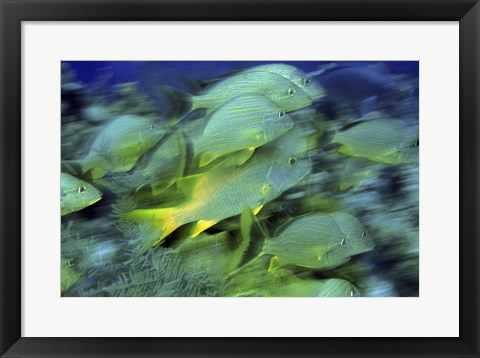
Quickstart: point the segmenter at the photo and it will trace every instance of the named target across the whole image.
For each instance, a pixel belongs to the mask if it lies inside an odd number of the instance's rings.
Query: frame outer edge
[[[462,203],[460,207],[460,239],[460,253],[463,259],[460,263],[460,337],[464,342],[474,353],[478,357],[480,353],[479,330],[480,276],[479,213],[480,193],[479,189],[480,185],[480,87],[480,3],[476,3],[460,21],[460,97],[460,136],[464,140],[460,142],[460,159],[464,159],[460,164],[460,199]]]
[[[9,347],[14,348],[4,356],[49,356],[55,352],[55,347],[44,347],[33,354],[29,350],[31,338],[20,338],[21,330],[20,242],[14,238],[20,238],[21,201],[17,199],[22,196],[20,183],[21,173],[20,122],[14,118],[21,118],[20,106],[21,92],[21,71],[19,58],[21,58],[21,19],[26,14],[11,9],[18,9],[12,1],[0,0],[1,29],[0,40],[0,51],[2,59],[0,63],[0,72],[2,79],[0,83],[0,196],[0,239],[0,313],[2,317],[0,325],[0,354],[2,358]],[[478,357],[479,351],[478,333],[479,315],[478,305],[479,301],[479,265],[475,258],[479,260],[478,229],[477,223],[479,200],[479,112],[479,61],[480,57],[479,36],[480,6],[477,2],[463,18],[460,24],[460,78],[462,86],[460,90],[460,117],[466,119],[460,123],[460,133],[465,140],[459,144],[461,157],[467,159],[460,169],[461,177],[461,187],[470,189],[460,189],[461,198],[469,203],[462,208],[470,211],[461,213],[460,222],[462,227],[470,229],[463,236],[473,235],[474,239],[466,245],[460,247],[462,254],[469,258],[470,264],[461,263],[461,282],[470,287],[470,291],[461,288],[460,314],[467,324],[461,326],[461,339],[472,353],[458,352],[463,356]],[[39,0],[30,2],[36,6],[57,3]],[[46,346],[57,339],[41,339]],[[64,351],[60,354],[71,356],[76,353]],[[33,19],[40,20],[43,15],[34,15]],[[91,4],[91,1],[80,1],[76,3]],[[464,6],[473,2],[459,1]],[[9,83],[8,92],[5,92],[5,85]],[[124,356],[131,356],[131,353],[124,352]],[[466,68],[475,70],[467,73]],[[462,307],[468,307],[468,311]]]
[[[0,355],[4,353],[9,347],[20,340],[21,333],[21,199],[21,147],[21,64],[19,60],[21,56],[21,23],[19,14],[12,11],[13,7],[10,2],[0,1],[1,21],[1,41],[0,48],[1,58],[0,71],[2,77],[0,91],[0,140],[0,231],[1,235],[0,250],[0,278],[0,310],[1,314],[0,335]]]

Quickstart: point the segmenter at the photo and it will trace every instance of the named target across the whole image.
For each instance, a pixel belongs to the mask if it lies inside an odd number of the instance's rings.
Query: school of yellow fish
[[[122,174],[122,190],[136,199],[137,208],[121,214],[119,219],[128,225],[150,225],[153,233],[142,245],[147,250],[153,250],[169,238],[189,270],[215,271],[230,282],[224,296],[360,296],[359,289],[345,279],[315,279],[309,272],[333,269],[349,261],[351,257],[372,250],[375,244],[367,229],[356,217],[345,211],[336,209],[308,212],[284,221],[274,233],[268,228],[262,215],[270,203],[308,178],[314,165],[311,150],[318,148],[322,134],[320,119],[308,112],[312,104],[325,96],[326,92],[315,80],[296,67],[279,63],[254,67],[215,81],[198,94],[184,96],[191,112],[203,110],[203,117],[192,119],[174,119],[169,126],[150,118],[133,115],[124,115],[113,119],[92,139],[85,157],[64,162],[65,167],[79,168],[77,177],[63,172],[61,178],[61,215],[68,215],[102,200],[102,191],[108,190],[112,176]],[[392,164],[418,162],[418,136],[399,119],[377,118],[337,131],[327,144],[336,145],[339,154],[357,161]],[[350,188],[370,175],[362,164],[351,162],[345,172],[339,185],[340,190]],[[229,232],[211,233],[204,232],[215,225],[226,225],[235,220],[239,223],[236,238]]]

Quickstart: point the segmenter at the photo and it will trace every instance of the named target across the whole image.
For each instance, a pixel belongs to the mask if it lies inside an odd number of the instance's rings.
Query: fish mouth
[[[322,88],[312,88],[311,90],[307,92],[307,94],[313,102],[314,102],[318,101],[326,96],[326,91]]]
[[[360,254],[368,252],[374,249],[376,245],[375,244],[373,241],[372,242],[367,244],[364,248],[360,249],[358,253],[356,254]]]
[[[89,201],[88,204],[88,205],[92,205],[101,200],[102,197],[101,196],[97,198]]]

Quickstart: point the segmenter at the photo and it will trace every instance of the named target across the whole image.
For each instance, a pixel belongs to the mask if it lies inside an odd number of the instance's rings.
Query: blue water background
[[[263,64],[279,62],[292,65],[299,68],[308,73],[319,69],[319,67],[332,63],[332,61],[64,61],[69,64],[75,72],[78,80],[88,85],[94,83],[103,72],[108,71],[111,76],[109,84],[113,85],[121,83],[146,80],[148,77],[147,73],[160,73],[165,75],[167,82],[169,76],[164,72],[179,73],[197,78],[204,81],[214,79],[227,73]],[[364,66],[381,63],[386,66],[392,74],[407,74],[411,77],[418,78],[419,72],[418,61],[333,61],[341,65]],[[171,74],[170,78],[171,80],[175,77]]]

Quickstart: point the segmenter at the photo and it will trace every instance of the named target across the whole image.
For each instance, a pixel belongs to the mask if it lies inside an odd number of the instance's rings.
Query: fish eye
[[[278,116],[279,118],[283,118],[285,116],[285,112],[283,110],[279,110],[278,112]]]
[[[77,190],[78,193],[84,193],[87,189],[86,187],[82,185],[83,186],[79,186]]]
[[[303,83],[305,86],[309,86],[311,84],[311,80],[309,78],[305,78],[303,79]]]
[[[294,166],[296,164],[297,160],[295,157],[290,158],[288,159],[288,163],[290,166]]]
[[[365,229],[363,232],[362,230],[361,237],[364,238],[367,236],[367,232]]]
[[[343,238],[340,243],[340,246],[345,246],[346,244],[346,240],[347,239]]]
[[[287,92],[289,96],[294,96],[296,92],[294,88],[289,88]]]

